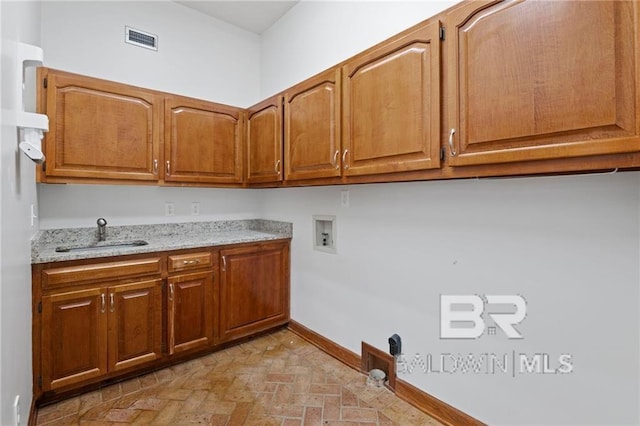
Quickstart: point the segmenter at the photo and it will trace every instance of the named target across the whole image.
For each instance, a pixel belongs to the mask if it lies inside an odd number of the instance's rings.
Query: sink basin
[[[134,241],[125,241],[103,242],[99,242],[91,245],[79,246],[62,246],[55,249],[56,252],[70,252],[87,251],[109,249],[118,249],[135,247],[147,245],[148,242],[141,240],[136,240]]]

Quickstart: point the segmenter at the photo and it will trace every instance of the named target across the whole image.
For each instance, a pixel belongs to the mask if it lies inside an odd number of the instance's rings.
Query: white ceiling
[[[271,0],[251,1],[210,0],[204,1],[176,1],[185,6],[237,26],[254,33],[259,34],[263,32],[279,19],[300,0],[275,1]]]

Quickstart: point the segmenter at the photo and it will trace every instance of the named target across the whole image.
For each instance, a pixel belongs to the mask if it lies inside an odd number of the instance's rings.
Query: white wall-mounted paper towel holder
[[[40,47],[18,42],[17,47],[17,111],[16,120],[20,139],[19,148],[32,160],[37,163],[43,163],[45,158],[41,148],[41,142],[44,135],[42,133],[48,131],[49,127],[48,117],[44,114],[40,114],[26,111],[23,97],[24,93],[25,79],[25,72],[27,67],[33,67],[43,64],[43,51]]]

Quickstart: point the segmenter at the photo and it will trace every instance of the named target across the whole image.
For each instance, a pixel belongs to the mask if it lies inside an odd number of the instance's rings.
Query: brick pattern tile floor
[[[208,425],[280,425],[284,426],[341,425],[442,425],[440,423],[398,398],[389,390],[366,385],[366,376],[350,368],[326,354],[288,330],[281,330],[252,341],[104,388],[39,409],[37,415],[37,424],[42,426],[77,425],[99,426],[128,424],[179,425],[203,424]]]

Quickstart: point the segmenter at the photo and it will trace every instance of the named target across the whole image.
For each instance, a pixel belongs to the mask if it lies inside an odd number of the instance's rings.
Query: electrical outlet
[[[36,211],[35,206],[36,205],[32,204],[30,206],[30,217],[31,227],[35,226],[35,220],[37,217],[36,213],[34,212]]]
[[[21,419],[20,418],[20,395],[16,395],[13,406],[14,410],[14,425],[16,426],[20,426]]]
[[[175,214],[175,203],[173,202],[165,202],[165,216],[174,216]]]
[[[350,197],[349,190],[342,190],[341,193],[341,207],[346,208],[348,208],[350,204]]]
[[[200,203],[198,202],[192,202],[191,205],[191,215],[199,215],[200,213]]]

